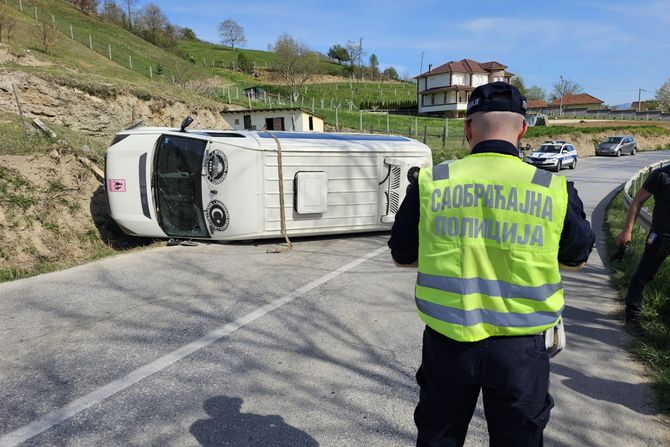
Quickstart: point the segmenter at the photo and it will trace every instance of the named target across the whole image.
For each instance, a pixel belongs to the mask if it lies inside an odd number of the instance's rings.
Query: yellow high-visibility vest
[[[506,336],[539,334],[557,323],[564,306],[563,291],[557,256],[568,201],[566,179],[538,169],[513,156],[491,153],[468,155],[462,160],[421,170],[419,175],[420,209],[418,273],[415,297],[420,318],[430,327],[450,338],[460,341],[475,341],[498,335]]]

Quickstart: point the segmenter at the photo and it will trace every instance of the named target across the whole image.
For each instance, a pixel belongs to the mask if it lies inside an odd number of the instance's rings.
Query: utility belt
[[[535,337],[539,335],[543,337],[545,342],[545,347],[550,357],[554,357],[565,348],[566,342],[566,336],[562,316],[561,316],[558,323],[554,326],[539,334],[517,335],[511,335],[507,336],[501,335],[492,336],[480,341],[489,340]],[[427,325],[426,326],[426,330],[430,331],[439,336],[449,339],[450,338]],[[476,342],[459,342],[457,343],[478,343]],[[456,342],[456,340],[451,340]]]

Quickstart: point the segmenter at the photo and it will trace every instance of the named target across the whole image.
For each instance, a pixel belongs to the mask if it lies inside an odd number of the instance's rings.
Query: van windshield
[[[154,185],[156,198],[159,225],[167,235],[179,237],[210,237],[206,227],[202,201],[202,183],[201,174],[204,155],[207,142],[202,140],[168,135],[163,135],[159,142],[155,159]]]

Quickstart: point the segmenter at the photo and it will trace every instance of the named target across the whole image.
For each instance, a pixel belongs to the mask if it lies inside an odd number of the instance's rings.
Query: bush
[[[237,64],[238,66],[242,72],[247,74],[251,74],[254,69],[254,67],[252,61],[242,52],[238,53]]]

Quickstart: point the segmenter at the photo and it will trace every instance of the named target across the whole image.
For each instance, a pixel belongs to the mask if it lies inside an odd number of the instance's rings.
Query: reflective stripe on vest
[[[563,292],[557,259],[559,242],[567,206],[566,179],[535,168],[512,156],[488,153],[468,156],[464,159],[422,170],[419,176],[420,204],[419,243],[419,271],[416,290],[416,304],[421,318],[431,327],[449,337],[461,341],[475,341],[495,335],[518,335],[535,334],[555,325],[564,307]]]
[[[521,298],[539,301],[544,301],[553,294],[561,290],[562,287],[560,283],[552,284],[545,284],[533,287],[529,286],[524,286],[499,280],[488,280],[480,278],[461,278],[432,275],[419,272],[417,279],[417,285],[427,287],[461,295],[478,294],[482,294],[494,297],[509,298]]]
[[[539,327],[547,325],[553,326],[563,310],[563,306],[556,312],[536,312],[524,314],[504,312],[500,312],[484,309],[478,309],[467,311],[450,307],[443,306],[416,298],[415,301],[419,311],[433,318],[449,323],[465,326],[473,326],[482,323],[486,323],[493,326],[504,327]]]

